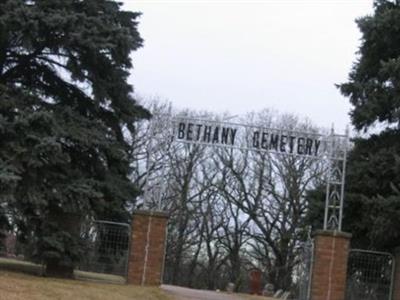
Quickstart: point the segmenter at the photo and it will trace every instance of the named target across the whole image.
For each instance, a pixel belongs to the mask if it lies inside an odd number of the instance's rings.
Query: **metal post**
[[[349,128],[347,125],[345,135],[346,135],[345,140],[344,151],[343,155],[341,181],[340,201],[339,223],[339,231],[343,230],[342,229],[343,209],[344,202],[344,198],[345,178],[346,174],[347,154],[348,149],[349,133]]]
[[[326,190],[325,206],[324,221],[324,230],[328,230],[329,205],[330,200],[330,181],[332,165],[333,148],[334,128],[332,124],[331,132],[330,134],[328,144],[329,142],[329,150],[328,165],[327,176],[326,181],[327,179]]]
[[[169,146],[171,145],[165,144],[165,149],[162,150],[164,156],[161,163],[162,163],[161,174],[159,178],[158,190],[157,201],[157,207],[159,211],[162,211],[162,203],[161,205],[162,195],[163,191],[165,191],[168,184],[169,179],[169,175],[167,181],[165,181],[165,176],[168,175],[166,171],[166,167],[168,162],[168,158],[167,155],[169,152]],[[168,123],[169,127],[173,129],[174,128],[172,120],[172,108],[173,107],[169,106],[168,113],[163,120],[166,124],[164,124],[166,127]],[[171,143],[173,143],[173,141],[174,135],[172,131],[171,136]],[[170,136],[169,137],[170,132],[168,130],[168,136],[167,138],[169,142]]]
[[[396,268],[396,256],[391,254],[392,258],[392,266],[391,279],[390,286],[389,299],[391,300],[393,299],[394,287],[395,274]]]
[[[330,143],[328,169],[327,173],[328,177],[327,179],[324,222],[324,230],[336,230],[341,231],[342,227],[344,196],[345,177],[346,173],[347,151],[349,136],[349,131],[347,127],[345,135],[335,135],[333,129],[330,136]]]
[[[143,209],[144,209],[148,208],[149,196],[149,183],[150,169],[151,157],[153,150],[153,144],[154,126],[152,121],[149,121],[149,132],[150,138],[149,143],[147,147],[147,156],[146,177],[143,189],[144,194],[143,199]]]

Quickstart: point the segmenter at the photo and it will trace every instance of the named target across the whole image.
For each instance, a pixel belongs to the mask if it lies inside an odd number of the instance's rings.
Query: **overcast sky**
[[[180,1],[124,0],[124,9],[143,12],[138,29],[145,41],[144,47],[133,54],[134,69],[130,80],[138,94],[146,98],[157,97],[171,101],[175,107],[222,112],[228,112],[233,115],[270,108],[286,113],[291,113],[310,118],[316,125],[328,127],[334,122],[336,130],[341,132],[350,121],[348,114],[350,106],[334,85],[345,81],[355,59],[361,36],[354,21],[358,17],[372,13],[372,0],[251,0],[245,1],[225,0],[184,0]]]

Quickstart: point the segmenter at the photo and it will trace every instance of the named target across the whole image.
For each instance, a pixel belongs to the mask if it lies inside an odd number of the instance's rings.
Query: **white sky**
[[[134,69],[130,80],[138,94],[145,98],[157,97],[171,101],[175,107],[220,112],[228,112],[233,115],[269,108],[310,118],[316,125],[330,127],[333,122],[337,131],[342,131],[350,121],[348,115],[350,105],[333,84],[347,81],[348,73],[354,61],[361,36],[354,21],[358,17],[372,13],[372,0],[251,0],[245,1],[225,0],[190,0],[180,1],[124,0],[124,9],[143,12],[138,29],[145,41],[144,47],[133,54]]]

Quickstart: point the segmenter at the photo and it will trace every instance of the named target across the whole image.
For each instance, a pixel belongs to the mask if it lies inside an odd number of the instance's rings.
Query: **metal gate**
[[[351,250],[349,255],[347,277],[346,296],[346,300],[391,300],[392,298],[393,282],[395,262],[393,255],[389,253],[363,250]]]
[[[129,248],[131,232],[129,224],[104,221],[93,221],[85,224],[81,232],[81,239],[86,251],[85,255],[81,259],[78,269],[84,271],[97,273],[101,273],[117,275],[125,277],[127,276],[128,264]]]

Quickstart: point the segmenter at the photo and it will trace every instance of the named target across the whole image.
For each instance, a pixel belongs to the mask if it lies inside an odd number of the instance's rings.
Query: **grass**
[[[172,300],[173,298],[158,288],[141,287],[123,284],[125,279],[119,276],[79,271],[75,271],[75,277],[79,280],[71,280],[48,278],[41,276],[43,271],[41,266],[31,263],[13,259],[0,258],[0,300],[71,300],[141,300]],[[245,294],[234,294],[248,300],[275,300],[270,298]]]
[[[49,278],[38,276],[41,272],[41,267],[30,263],[7,259],[0,259],[0,300],[23,300],[27,299],[34,300],[107,300],[173,300],[159,288],[141,287],[129,285],[115,284],[94,282],[85,280],[70,280]],[[119,280],[117,276],[91,273],[78,271],[76,273],[77,277],[92,280],[103,280],[110,281]]]
[[[107,300],[112,299],[117,300],[163,300],[170,299],[165,293],[158,288],[139,287],[128,285],[122,285],[90,282],[86,281],[70,280],[47,278],[7,271],[0,271],[0,300],[23,300],[27,299],[34,300],[68,300],[72,299],[76,300],[80,299],[85,300]]]
[[[43,274],[42,266],[28,262],[14,259],[4,258],[0,258],[0,269],[10,271],[40,276]],[[84,280],[99,281],[111,283],[115,283],[124,284],[125,282],[125,278],[121,276],[106,274],[88,272],[76,270],[74,272],[76,279]]]
[[[2,258],[0,258],[0,268],[1,270],[5,270],[17,272],[22,272],[27,274],[36,275],[41,275],[42,273],[42,267],[38,265],[32,263],[14,259]]]

